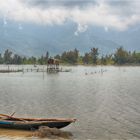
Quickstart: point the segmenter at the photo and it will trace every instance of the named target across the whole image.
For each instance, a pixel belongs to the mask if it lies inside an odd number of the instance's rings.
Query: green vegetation
[[[60,63],[65,64],[69,64],[74,65],[78,64],[93,65],[139,65],[140,63],[140,53],[138,52],[131,52],[126,50],[122,47],[120,47],[112,54],[107,55],[103,56],[100,55],[99,52],[98,48],[91,48],[90,52],[86,52],[82,57],[77,49],[72,50],[68,51],[64,51],[61,55],[59,54],[55,55],[54,58],[60,60]],[[0,64],[39,64],[44,65],[42,64],[47,64],[47,60],[52,56],[49,56],[49,52],[46,52],[46,54],[39,57],[38,58],[33,56],[31,57],[20,56],[20,55],[14,53],[7,49],[8,50],[5,50],[4,54],[0,54]]]

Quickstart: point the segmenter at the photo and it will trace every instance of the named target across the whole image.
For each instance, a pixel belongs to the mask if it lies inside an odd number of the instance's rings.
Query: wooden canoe
[[[0,114],[0,127],[3,128],[16,129],[31,130],[37,129],[41,126],[46,126],[52,128],[57,128],[59,129],[65,127],[71,123],[75,122],[77,120],[75,119],[55,119],[49,118],[51,119],[45,118],[44,119],[38,118],[19,118],[6,115],[2,114]]]

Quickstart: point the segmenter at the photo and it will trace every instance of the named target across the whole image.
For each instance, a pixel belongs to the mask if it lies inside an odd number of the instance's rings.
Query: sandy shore
[[[31,136],[33,132],[29,131],[13,130],[11,129],[4,129],[0,128],[0,136],[2,136],[2,135],[14,137],[15,136],[23,137],[27,137]]]
[[[9,140],[18,139],[22,140],[23,139],[24,140],[32,138],[31,139],[36,135],[34,134],[37,132],[29,131],[19,130],[5,129],[0,128],[0,140],[4,139]],[[68,138],[64,137],[66,138],[58,137],[53,137],[54,140],[65,140]],[[47,140],[51,140],[53,138],[48,138],[47,137],[43,138],[43,139]],[[41,138],[37,136],[34,138],[38,140],[42,139],[42,138]]]

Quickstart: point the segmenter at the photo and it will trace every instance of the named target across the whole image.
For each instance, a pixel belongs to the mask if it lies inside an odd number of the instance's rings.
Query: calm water
[[[107,67],[89,67],[80,66],[76,67],[70,67],[72,70],[72,72],[66,73],[66,72],[55,74],[49,74],[41,72],[10,73],[0,74],[0,113],[12,114],[15,111],[17,116],[32,117],[56,117],[77,118],[78,120],[76,123],[71,125],[64,129],[73,133],[74,139],[79,140],[93,139],[98,140],[104,140],[109,139],[113,140],[117,139],[124,140],[128,139],[135,140],[140,139],[140,67],[115,67],[111,66]],[[101,68],[105,72],[101,73]],[[25,67],[31,67],[30,65]],[[4,139],[2,136],[0,139]]]

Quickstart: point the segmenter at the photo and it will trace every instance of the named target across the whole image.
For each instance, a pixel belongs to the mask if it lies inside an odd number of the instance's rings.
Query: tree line
[[[61,64],[73,64],[71,65],[78,64],[97,65],[116,65],[135,64],[140,64],[140,52],[136,52],[136,51],[131,52],[126,50],[122,47],[117,48],[115,52],[111,54],[105,55],[103,55],[99,54],[99,49],[95,47],[92,47],[90,51],[85,53],[84,55],[80,55],[80,54],[79,50],[76,49],[68,51],[64,51],[62,54],[58,54],[52,57],[50,55],[48,51],[47,50],[46,54],[39,57],[32,56],[30,57],[21,56],[17,54],[15,54],[11,51],[7,49],[2,55],[0,52],[0,64],[38,64],[42,65],[47,64],[47,60],[50,58],[54,58],[59,60]]]

